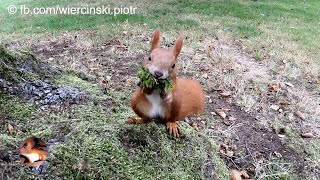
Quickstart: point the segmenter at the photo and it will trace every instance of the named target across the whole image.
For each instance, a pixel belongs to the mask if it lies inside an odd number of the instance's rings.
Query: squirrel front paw
[[[167,122],[166,125],[170,135],[176,138],[179,138],[181,133],[180,130],[181,132],[180,127],[175,123],[177,122]]]

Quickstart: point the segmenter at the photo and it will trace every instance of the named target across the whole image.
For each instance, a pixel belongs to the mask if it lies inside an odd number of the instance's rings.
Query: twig
[[[241,170],[239,166],[232,160],[233,159],[225,155],[223,156],[227,157],[227,159],[231,161],[236,167],[239,171]]]

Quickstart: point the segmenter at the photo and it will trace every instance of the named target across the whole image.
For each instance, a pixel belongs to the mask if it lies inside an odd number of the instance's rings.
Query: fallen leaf
[[[303,120],[305,120],[306,117],[305,116],[301,111],[297,111],[296,114],[297,116]]]
[[[230,121],[234,122],[238,119],[232,116],[230,116],[229,118],[229,122]]]
[[[14,127],[10,124],[8,124],[7,128],[9,133],[12,134],[13,134],[14,130]]]
[[[225,155],[225,152],[224,151],[220,149],[219,152],[224,155]]]
[[[192,123],[192,127],[197,131],[199,131],[198,125],[196,123]]]
[[[234,151],[228,150],[227,150],[226,154],[228,157],[232,157],[234,155]]]
[[[276,110],[275,111],[279,110],[280,107],[277,105],[272,105],[271,104],[270,109]]]
[[[286,99],[282,99],[284,100],[280,100],[279,103],[281,105],[290,105],[292,103]]]
[[[218,115],[224,119],[226,118],[226,114],[223,110],[219,109],[217,109],[216,112]]]
[[[242,173],[240,171],[236,170],[231,170],[230,176],[230,180],[242,180],[242,176],[241,178]]]
[[[280,83],[276,82],[271,82],[268,86],[269,91],[279,91],[280,89]]]
[[[249,179],[250,177],[247,172],[246,170],[242,170],[241,172],[242,176],[246,179]]]
[[[219,94],[224,97],[228,97],[232,95],[231,94],[230,92],[223,92]]]
[[[307,138],[313,138],[315,136],[313,134],[309,132],[310,133],[306,133],[302,134],[302,137]]]

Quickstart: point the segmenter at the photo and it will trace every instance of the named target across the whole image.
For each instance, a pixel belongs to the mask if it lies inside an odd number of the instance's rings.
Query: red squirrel
[[[195,80],[184,78],[177,78],[177,58],[181,50],[183,42],[183,38],[180,36],[176,41],[174,48],[171,50],[164,49],[159,46],[160,36],[160,31],[158,28],[154,34],[151,46],[150,55],[145,58],[142,66],[147,69],[156,79],[168,79],[172,81],[173,85],[172,90],[163,94],[155,89],[148,89],[140,87],[135,91],[131,98],[131,106],[133,110],[141,119],[129,118],[127,122],[131,124],[136,124],[147,123],[159,118],[165,123],[170,135],[179,139],[181,132],[180,128],[175,121],[183,120],[186,116],[202,112],[204,108],[204,94],[201,85]]]
[[[44,141],[38,138],[34,137],[30,137],[28,138],[22,142],[18,150],[20,155],[21,161],[31,166],[37,166],[47,159],[48,155],[48,151],[47,146]]]

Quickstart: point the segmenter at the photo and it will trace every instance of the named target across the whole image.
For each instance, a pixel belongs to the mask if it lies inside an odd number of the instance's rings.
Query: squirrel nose
[[[157,78],[161,77],[163,74],[163,73],[159,71],[155,71],[154,73],[156,77]]]

